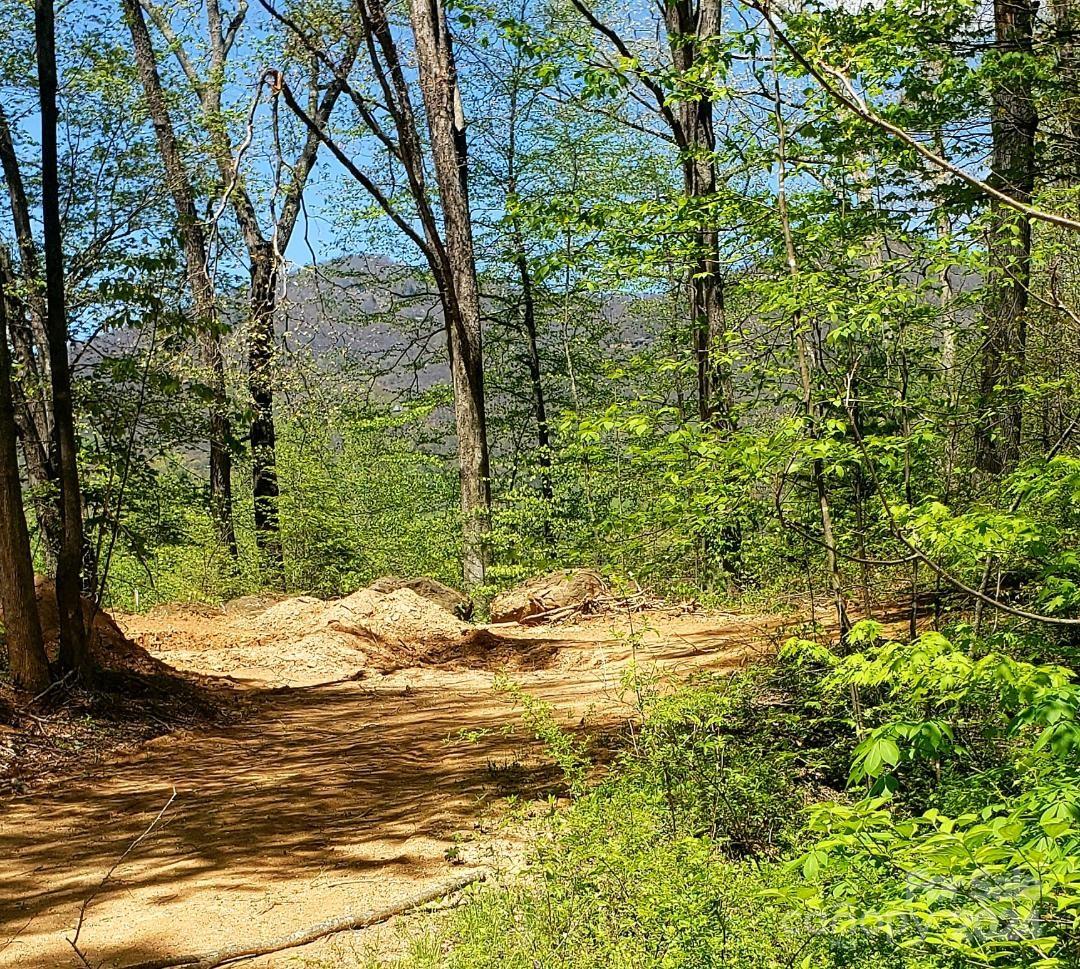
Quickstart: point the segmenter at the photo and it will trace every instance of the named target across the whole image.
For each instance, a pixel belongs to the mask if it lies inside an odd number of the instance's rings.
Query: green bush
[[[814,912],[795,913],[782,900],[804,880],[784,859],[801,837],[800,797],[791,756],[771,756],[767,745],[786,724],[763,703],[775,686],[769,673],[748,673],[729,680],[711,676],[670,694],[642,677],[631,683],[645,712],[644,724],[603,779],[576,798],[569,810],[551,817],[535,843],[526,874],[510,883],[481,888],[439,930],[418,935],[399,965],[419,969],[527,969],[599,969],[680,969],[789,967],[868,967],[880,964],[881,943],[868,933],[832,934]],[[525,721],[549,746],[572,780],[579,778],[581,747],[575,740],[551,737],[553,721],[532,698],[525,703]],[[759,742],[752,742],[754,720],[759,724]],[[917,965],[894,957],[896,968]]]

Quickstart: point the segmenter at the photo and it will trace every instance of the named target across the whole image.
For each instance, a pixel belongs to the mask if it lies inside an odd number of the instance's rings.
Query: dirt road
[[[85,911],[78,944],[94,966],[109,969],[169,955],[267,939],[333,916],[378,907],[488,862],[501,843],[495,826],[505,794],[540,795],[558,785],[558,777],[523,731],[505,732],[518,718],[508,697],[493,691],[495,669],[414,668],[349,682],[270,690],[289,675],[279,667],[260,682],[256,671],[245,670],[246,688],[264,690],[254,713],[240,724],[198,734],[172,734],[146,745],[136,756],[100,767],[91,775],[0,804],[0,967],[63,967],[80,965],[68,941],[78,921],[80,906],[175,792],[175,799],[153,832],[125,858]],[[640,643],[625,640],[626,619],[598,619],[582,626],[535,629],[503,628],[497,632],[500,649],[534,661],[515,663],[514,681],[551,703],[567,725],[604,726],[633,715],[620,697],[619,678],[631,660],[675,672],[737,666],[769,650],[764,628],[748,619],[655,616],[635,619],[636,628],[651,627]],[[197,650],[175,638],[150,649],[172,665],[217,672],[229,662],[228,644]],[[245,965],[307,967],[358,944],[354,934]]]

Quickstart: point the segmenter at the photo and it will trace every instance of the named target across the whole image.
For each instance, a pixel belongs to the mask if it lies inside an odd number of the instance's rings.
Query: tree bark
[[[1024,378],[1026,347],[1026,312],[1031,271],[1031,223],[1028,217],[996,200],[992,202],[988,243],[990,276],[986,286],[983,310],[985,331],[981,362],[976,433],[976,466],[995,475],[1012,469],[1020,458],[1023,408],[1019,386]],[[992,165],[990,184],[1025,205],[1031,202],[1035,181],[1035,144],[1038,122],[1028,67],[1007,65],[991,91]],[[1032,53],[1037,0],[994,0],[995,44],[1000,55]]]
[[[16,416],[32,498],[49,568],[53,572],[62,540],[61,516],[58,501],[59,483],[49,399],[50,387],[45,299],[40,277],[38,251],[33,234],[30,208],[7,117],[0,104],[0,164],[5,178],[18,249],[22,296],[15,297],[15,274],[6,251],[0,271],[6,273],[9,304],[8,329],[15,360],[22,368],[22,380],[14,386]]]
[[[699,224],[694,233],[695,256],[688,270],[689,303],[697,374],[697,392],[700,421],[727,427],[732,426],[733,395],[729,370],[715,358],[714,344],[726,334],[724,289],[719,262],[719,237],[707,209],[716,194],[717,178],[714,155],[716,150],[712,99],[703,95],[680,101],[673,113],[676,141],[682,152],[682,165],[685,197],[693,204]],[[721,5],[718,0],[675,0],[665,5],[666,28],[673,66],[678,76],[687,77],[695,70],[703,48],[719,35],[721,28]]]
[[[210,952],[152,959],[123,967],[127,969],[212,969],[217,967],[306,945],[332,934],[364,928],[384,922],[397,915],[406,913],[436,900],[455,893],[485,878],[485,872],[473,872],[450,880],[445,883],[422,891],[400,902],[374,910],[334,917],[263,943],[247,944],[235,944]]]
[[[54,13],[52,0],[35,0],[35,33],[41,115],[42,203],[47,321],[54,430],[59,471],[62,538],[57,561],[56,584],[59,626],[59,662],[62,669],[84,678],[90,675],[91,667],[81,602],[82,582],[83,525],[71,374],[69,358],[57,143],[58,121]]]
[[[280,494],[276,460],[273,365],[277,342],[275,329],[282,250],[288,247],[300,212],[303,195],[321,143],[317,134],[309,132],[299,155],[291,167],[292,177],[271,238],[262,233],[254,204],[233,165],[231,144],[222,136],[217,137],[216,154],[221,175],[227,186],[248,252],[250,273],[248,339],[248,386],[253,408],[249,437],[252,459],[255,540],[268,564],[284,579],[284,564],[280,528],[279,500]],[[312,121],[324,131],[345,85],[340,72],[326,87]],[[203,105],[211,134],[224,131],[221,115],[221,87],[206,88]],[[221,29],[220,13],[211,16],[211,45],[216,49],[215,60],[223,67],[227,52]],[[358,42],[350,43],[342,71],[347,73],[356,57]],[[318,96],[318,81],[312,80],[312,100]],[[208,0],[209,10],[217,11],[216,0]]]
[[[0,598],[9,663],[16,689],[39,693],[49,686],[49,672],[35,596],[34,572],[29,538],[23,506],[16,445],[16,427],[10,355],[8,344],[7,305],[4,276],[0,272]]]
[[[426,155],[412,102],[412,82],[400,54],[384,0],[357,0],[356,6],[371,67],[382,94],[382,104],[392,123],[390,131],[371,113],[370,102],[350,90],[353,103],[368,128],[401,166],[416,213],[405,217],[360,166],[353,162],[296,100],[287,84],[278,79],[287,106],[329,150],[427,260],[437,287],[444,318],[451,367],[460,472],[463,527],[463,576],[467,585],[483,583],[486,569],[484,537],[489,528],[490,492],[484,398],[480,304],[471,231],[467,176],[467,147],[455,64],[444,12],[437,0],[412,0],[410,14],[417,51],[417,68],[429,123],[431,154]],[[424,171],[429,157],[434,163],[443,218],[441,232]],[[292,26],[306,46],[315,43]]]
[[[184,251],[186,274],[200,333],[201,355],[208,372],[211,397],[209,459],[211,510],[220,540],[235,557],[237,551],[232,509],[230,430],[224,363],[214,289],[209,273],[206,240],[197,212],[190,180],[176,139],[161,82],[155,54],[139,0],[121,0],[132,38],[135,59],[177,217],[177,227]]]
[[[655,99],[657,113],[670,129],[680,156],[686,199],[693,204],[699,224],[691,233],[696,252],[686,273],[693,347],[696,360],[699,419],[704,423],[733,427],[734,386],[729,368],[715,357],[715,344],[726,336],[726,325],[723,281],[719,271],[719,235],[706,209],[716,192],[715,141],[712,100],[704,93],[681,92],[673,99],[666,79],[662,81],[637,68],[630,70]],[[693,75],[703,49],[721,34],[722,22],[722,0],[666,0],[658,5],[663,16],[674,76],[700,83]],[[603,23],[583,0],[572,0],[573,5],[592,27],[612,43],[619,55],[628,63],[636,60],[629,46],[615,30]]]
[[[448,340],[455,401],[463,528],[463,569],[466,586],[482,585],[485,577],[486,557],[483,541],[489,527],[490,505],[489,463],[485,413],[481,313],[473,243],[468,187],[468,156],[464,116],[453,50],[442,0],[410,0],[410,15],[416,46],[418,73],[425,104],[443,219],[448,274],[445,280]]]
[[[248,380],[253,409],[250,431],[255,534],[257,543],[269,566],[283,573],[283,559],[278,506],[279,500],[279,486],[276,465],[276,429],[273,410],[273,359],[276,340],[274,322],[277,301],[278,269],[277,259],[271,242],[250,248],[250,314],[248,340]]]

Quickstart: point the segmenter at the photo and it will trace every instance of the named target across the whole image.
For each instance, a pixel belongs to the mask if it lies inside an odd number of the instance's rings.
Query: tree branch
[[[1022,202],[959,167],[924,145],[906,131],[875,112],[856,92],[849,79],[838,70],[827,65],[812,63],[778,27],[767,6],[755,0],[751,0],[751,5],[768,23],[781,43],[799,65],[811,75],[832,98],[860,118],[899,140],[935,166],[998,202],[1011,208],[1030,218],[1073,231],[1080,232],[1080,222]],[[831,77],[837,84],[830,83],[824,75]]]
[[[364,928],[384,922],[397,915],[404,914],[436,900],[455,893],[485,878],[485,872],[474,872],[424,890],[405,901],[363,913],[348,915],[328,920],[260,945],[234,945],[214,952],[157,959],[128,966],[124,969],[176,969],[181,966],[190,969],[214,969],[219,966],[306,945],[332,934]]]
[[[378,187],[342,150],[330,137],[307,113],[298,103],[287,83],[282,78],[279,82],[281,93],[285,100],[287,106],[330,151],[339,162],[363,187],[400,230],[410,238],[424,254],[431,258],[431,252],[426,241],[395,208]]]
[[[667,103],[667,97],[662,87],[642,69],[638,68],[631,72],[652,94],[656,101],[657,110],[669,125],[681,150],[688,148],[688,140],[678,119]],[[636,63],[637,59],[619,34],[612,28],[602,22],[582,0],[572,0],[573,5],[578,11],[595,30],[609,40],[619,54],[626,59]]]
[[[163,37],[168,44],[182,71],[201,100],[204,83],[196,67],[188,56],[187,52],[164,12],[161,8],[149,0],[140,0],[140,4]]]

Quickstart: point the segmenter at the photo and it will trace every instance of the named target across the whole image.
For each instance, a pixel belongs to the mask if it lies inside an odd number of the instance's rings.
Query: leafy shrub
[[[553,816],[536,842],[525,877],[511,883],[480,888],[440,931],[418,935],[401,966],[517,969],[521,967],[672,969],[799,967],[871,967],[882,954],[879,941],[867,933],[824,933],[817,913],[794,914],[781,900],[802,883],[802,875],[781,860],[781,853],[799,838],[800,801],[790,757],[769,755],[773,716],[762,702],[775,685],[767,673],[747,673],[731,679],[708,677],[671,694],[640,675],[630,683],[646,716],[643,724],[606,776],[594,787],[579,794],[569,811]],[[526,719],[575,781],[581,780],[581,746],[573,737],[556,735],[557,727],[538,700],[526,700]],[[755,745],[750,724],[764,726]]]
[[[808,883],[785,895],[796,910],[820,912],[839,933],[857,931],[891,941],[898,947],[965,966],[1060,967],[1077,965],[1080,916],[1080,779],[1076,756],[1080,734],[1080,690],[1071,671],[1058,665],[1029,663],[972,642],[960,646],[938,633],[928,633],[909,643],[877,642],[874,628],[855,632],[866,648],[841,658],[810,644],[795,644],[790,652],[808,654],[832,667],[822,682],[824,692],[860,690],[876,702],[862,706],[868,727],[852,752],[851,781],[870,786],[861,800],[824,802],[811,809],[809,828],[816,840],[800,862]],[[927,768],[938,783],[925,784]]]

